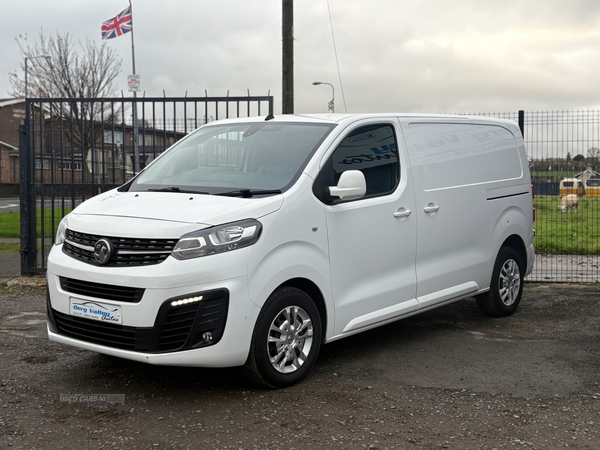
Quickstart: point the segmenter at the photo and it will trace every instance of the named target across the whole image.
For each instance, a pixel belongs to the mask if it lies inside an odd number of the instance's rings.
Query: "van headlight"
[[[63,244],[64,240],[65,240],[67,227],[68,216],[67,214],[60,222],[56,233],[54,245],[59,245]]]
[[[185,260],[234,250],[250,246],[257,242],[260,236],[262,229],[262,225],[259,221],[252,219],[248,219],[240,221],[221,225],[200,230],[187,234],[181,237],[170,254],[178,260]]]

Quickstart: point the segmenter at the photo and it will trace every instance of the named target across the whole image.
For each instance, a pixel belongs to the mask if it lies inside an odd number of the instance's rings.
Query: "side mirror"
[[[344,172],[343,172],[338,182],[337,186],[330,186],[329,191],[331,196],[336,196],[343,200],[348,200],[362,198],[366,192],[366,181],[363,173],[359,170],[349,170]]]

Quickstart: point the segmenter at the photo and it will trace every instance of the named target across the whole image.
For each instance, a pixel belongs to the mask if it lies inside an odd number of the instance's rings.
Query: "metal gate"
[[[121,185],[174,143],[198,127],[208,122],[224,118],[259,116],[273,114],[273,96],[249,96],[242,97],[155,98],[57,99],[28,99],[26,103],[26,121],[19,129],[20,147],[21,274],[28,275],[45,272],[47,258],[59,221],[77,205],[93,196]]]

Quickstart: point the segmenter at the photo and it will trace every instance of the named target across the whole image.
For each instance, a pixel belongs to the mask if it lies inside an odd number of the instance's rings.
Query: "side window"
[[[393,126],[384,124],[361,127],[351,132],[339,145],[323,168],[315,187],[315,195],[327,203],[331,203],[333,199],[328,196],[328,186],[335,186],[343,172],[349,170],[359,170],[364,174],[367,186],[366,197],[370,197],[384,195],[393,191],[399,182],[400,172],[395,132]]]

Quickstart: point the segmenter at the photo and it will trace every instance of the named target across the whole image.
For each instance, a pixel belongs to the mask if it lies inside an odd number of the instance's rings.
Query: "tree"
[[[116,95],[114,82],[121,70],[122,60],[117,57],[116,51],[103,44],[99,47],[90,39],[86,39],[85,44],[80,42],[81,52],[75,52],[70,33],[45,36],[41,29],[37,41],[31,45],[27,42],[27,36],[17,38],[22,58],[21,68],[25,73],[25,57],[29,60],[27,66],[27,94],[24,77],[19,77],[16,72],[9,74],[13,97],[22,98],[34,92],[36,97],[72,99],[61,103],[43,104],[38,111],[42,111],[46,119],[50,119],[52,125],[66,135],[64,141],[72,144],[72,153],[80,152],[83,161],[87,151],[93,148],[96,143],[101,142],[104,127],[115,119],[122,116],[120,107],[115,109],[114,104],[85,101],[83,99],[105,98]],[[51,145],[44,150],[51,151]],[[56,132],[48,135],[58,136]]]
[[[587,152],[589,158],[596,158],[600,157],[600,149],[599,149],[596,147],[591,147]]]
[[[579,154],[574,157],[573,156],[573,161],[578,161],[576,162],[583,161],[584,161],[585,158],[584,157],[582,154]]]
[[[79,54],[74,51],[71,35],[67,33],[45,36],[41,29],[38,41],[31,45],[27,42],[27,37],[19,36],[17,40],[23,61],[20,68],[25,71],[25,58],[29,58],[28,71],[28,92],[35,92],[37,96],[57,98],[99,98],[113,96],[115,92],[114,82],[121,70],[122,60],[118,59],[116,52],[104,43],[98,48],[91,39],[86,39],[85,45],[80,42],[82,52]],[[25,79],[19,77],[16,72],[9,74],[13,90],[11,94],[16,98],[25,98]],[[39,57],[48,55],[48,58]]]

